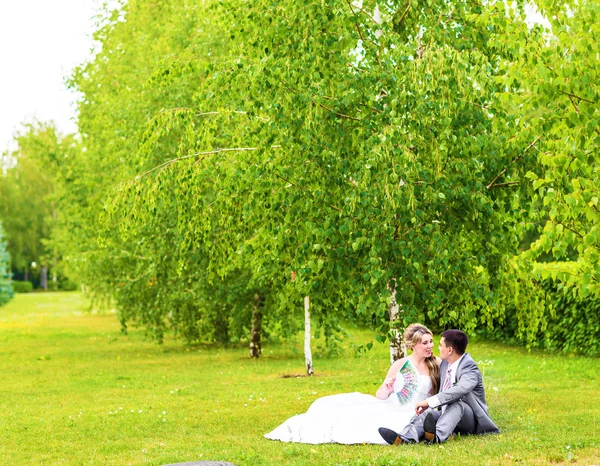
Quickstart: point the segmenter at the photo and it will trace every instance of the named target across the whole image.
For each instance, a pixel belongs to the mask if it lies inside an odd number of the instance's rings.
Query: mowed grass
[[[316,377],[281,377],[304,372],[300,338],[296,343],[266,345],[260,361],[250,361],[244,347],[225,349],[209,346],[188,347],[170,339],[160,346],[145,339],[142,331],[133,330],[122,336],[114,313],[89,313],[86,300],[79,293],[20,294],[8,305],[0,308],[0,342],[3,353],[0,405],[0,465],[157,465],[198,460],[225,460],[240,465],[381,465],[600,464],[599,360],[595,359],[549,354],[485,342],[472,342],[469,350],[484,372],[491,415],[503,432],[497,436],[460,437],[440,446],[307,445],[281,443],[263,439],[263,435],[290,416],[305,411],[312,401],[323,395],[356,391],[374,394],[388,368],[387,346],[377,344],[367,355],[357,356],[351,346],[365,343],[374,337],[369,331],[352,329],[344,358],[315,360]]]

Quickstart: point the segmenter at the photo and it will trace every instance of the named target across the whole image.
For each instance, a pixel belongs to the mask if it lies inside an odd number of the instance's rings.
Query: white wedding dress
[[[385,400],[381,400],[373,396],[356,392],[328,396],[318,399],[311,405],[306,413],[297,415],[290,418],[271,432],[265,435],[266,439],[313,444],[329,443],[352,444],[387,444],[378,432],[378,427],[384,427],[400,432],[408,423],[414,414],[414,407],[417,401],[421,401],[428,397],[431,389],[431,378],[427,375],[419,375],[417,389],[405,404],[401,404],[396,393],[400,391],[404,383],[402,375],[398,374],[394,387],[394,392]]]

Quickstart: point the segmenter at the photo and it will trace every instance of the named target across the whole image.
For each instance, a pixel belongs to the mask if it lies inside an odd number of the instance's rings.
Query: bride
[[[383,427],[399,432],[406,426],[414,414],[414,407],[416,403],[438,392],[439,384],[439,359],[432,354],[433,334],[427,327],[416,323],[408,326],[404,333],[404,341],[412,354],[393,363],[375,397],[357,392],[327,396],[316,400],[309,408],[307,412],[292,417],[266,435],[266,439],[313,444],[328,443],[353,444],[387,444],[378,433],[378,428]]]

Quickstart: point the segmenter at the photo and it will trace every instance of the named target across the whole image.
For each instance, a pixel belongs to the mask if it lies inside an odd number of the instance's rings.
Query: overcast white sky
[[[74,132],[76,128],[74,120],[76,95],[66,89],[65,79],[75,67],[89,57],[92,44],[91,35],[94,29],[95,19],[101,0],[0,0],[0,154],[8,148],[14,132],[19,129],[22,122],[29,122],[36,118],[44,121],[53,120],[62,133]]]

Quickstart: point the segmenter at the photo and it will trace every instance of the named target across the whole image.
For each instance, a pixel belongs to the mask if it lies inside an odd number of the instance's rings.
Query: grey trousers
[[[437,420],[436,429],[436,434],[438,442],[445,442],[453,433],[468,434],[474,434],[476,431],[476,421],[475,416],[470,406],[462,401],[458,401],[453,403],[446,405],[443,412],[431,408],[425,411],[418,416],[414,416],[406,427],[400,433],[400,437],[411,442],[418,442],[424,440],[424,431],[423,424],[425,417],[428,413],[432,413]]]

